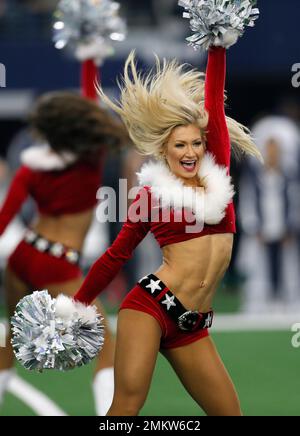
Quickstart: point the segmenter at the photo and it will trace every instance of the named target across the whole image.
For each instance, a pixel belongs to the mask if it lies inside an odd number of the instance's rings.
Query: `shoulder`
[[[14,175],[11,181],[12,184],[27,186],[27,188],[31,188],[35,183],[36,179],[36,172],[32,170],[28,167],[25,165],[21,165],[17,170]]]
[[[151,187],[149,186],[143,186],[138,189],[138,190],[132,205],[135,205],[138,201],[140,205],[143,201],[148,202],[151,197]]]
[[[71,153],[67,152],[60,154],[55,153],[48,144],[43,144],[39,145],[34,145],[24,150],[21,154],[21,161],[23,165],[32,170],[37,171],[55,171],[64,170],[75,163],[77,159],[76,156]]]
[[[30,179],[34,177],[35,171],[34,171],[29,167],[25,165],[21,165],[17,171],[16,170],[15,177]]]
[[[177,178],[170,172],[166,165],[163,161],[149,161],[144,164],[141,168],[139,172],[137,172],[137,176],[140,186],[147,188],[145,189],[150,189],[155,186],[169,186],[170,182],[176,182]]]

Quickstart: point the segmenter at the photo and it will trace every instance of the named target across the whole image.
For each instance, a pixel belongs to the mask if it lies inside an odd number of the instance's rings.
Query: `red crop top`
[[[142,194],[146,202],[151,203],[151,193],[149,187],[143,187],[128,211],[128,217],[115,241],[99,259],[95,262],[82,286],[75,296],[76,300],[87,304],[91,303],[102,290],[106,288],[124,264],[132,255],[135,248],[145,237],[150,230],[153,234],[161,247],[169,244],[183,241],[209,234],[222,233],[235,233],[235,216],[233,202],[228,205],[224,219],[217,225],[205,225],[202,231],[197,233],[186,233],[186,221],[180,222],[174,222],[174,212],[171,212],[171,222],[153,222],[140,220],[134,223],[130,216],[137,203],[141,204],[140,199]],[[217,164],[225,166],[229,173],[230,161],[230,140],[225,117],[224,104],[224,93],[226,66],[226,53],[224,48],[214,48],[209,51],[209,55],[206,78],[205,105],[206,109],[209,113],[209,120],[207,136],[207,151],[213,154]]]
[[[0,235],[2,234],[11,220],[13,219],[28,196],[31,196],[35,201],[41,214],[53,216],[57,216],[65,214],[79,213],[94,207],[97,203],[96,194],[101,182],[101,170],[100,165],[78,162],[63,170],[48,171],[34,170],[26,166],[21,166],[14,177],[3,205],[0,211]]]

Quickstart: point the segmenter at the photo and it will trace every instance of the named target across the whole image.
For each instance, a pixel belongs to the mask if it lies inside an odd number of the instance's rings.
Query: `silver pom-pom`
[[[23,298],[18,304],[14,315],[11,320],[13,336],[12,343],[17,360],[28,370],[37,370],[50,369],[67,370],[87,364],[96,356],[103,346],[104,338],[104,330],[101,316],[97,314],[96,308],[92,306],[87,307],[80,303],[74,302],[71,298],[61,295],[54,300],[46,290],[36,292]]]
[[[109,41],[122,41],[126,38],[127,29],[125,20],[118,15],[119,13],[120,4],[111,0],[60,0],[54,15],[55,21],[53,26],[54,30],[53,38],[56,49],[62,49],[67,46],[75,52],[76,57],[83,61],[88,58],[93,58],[100,63],[106,57],[113,54],[113,49]]]
[[[201,47],[207,49],[211,46],[221,46],[227,48],[235,44],[238,38],[242,36],[247,26],[253,27],[255,21],[259,16],[259,9],[255,8],[257,0],[179,0],[179,6],[181,6],[187,11],[183,13],[183,17],[190,19],[190,26],[194,34],[186,39],[195,50]]]

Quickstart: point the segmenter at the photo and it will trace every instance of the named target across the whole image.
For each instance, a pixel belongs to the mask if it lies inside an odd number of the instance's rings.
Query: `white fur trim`
[[[108,44],[106,40],[101,37],[99,37],[87,43],[82,43],[78,44],[75,54],[78,60],[82,62],[90,59],[94,60],[97,66],[101,66],[106,58],[114,54],[114,50],[112,46]]]
[[[72,318],[73,314],[76,310],[74,301],[71,298],[61,294],[56,298],[55,305],[55,311],[58,317],[59,317],[66,320]]]
[[[40,145],[35,145],[28,148],[24,150],[21,154],[21,163],[34,170],[46,171],[57,170],[63,170],[76,161],[77,157],[73,154],[69,152],[64,152],[60,155],[51,150],[50,146],[47,144]]]
[[[95,322],[96,318],[97,320],[98,315],[97,311],[96,306],[87,306],[79,302],[75,302],[75,304],[76,310],[80,317],[83,321],[88,323],[91,322]]]
[[[206,153],[201,163],[198,175],[205,182],[204,197],[194,189],[185,186],[182,180],[176,177],[163,162],[155,162],[151,161],[143,165],[139,174],[137,173],[138,179],[141,186],[149,186],[154,196],[160,203],[161,207],[188,208],[192,210],[197,220],[203,221],[207,224],[217,224],[224,218],[226,209],[234,195],[234,188],[231,182],[231,178],[227,173],[226,167],[217,165],[212,154]]]
[[[214,41],[213,45],[223,47],[227,49],[234,45],[237,41],[239,37],[239,32],[236,30],[234,29],[230,29],[224,32],[221,37],[216,37]]]
[[[55,305],[55,311],[57,316],[65,320],[69,320],[72,319],[73,315],[76,314],[84,321],[82,322],[87,322],[87,323],[96,321],[98,317],[98,314],[95,306],[87,306],[79,302],[74,301],[73,299],[62,294],[61,294],[56,298]]]

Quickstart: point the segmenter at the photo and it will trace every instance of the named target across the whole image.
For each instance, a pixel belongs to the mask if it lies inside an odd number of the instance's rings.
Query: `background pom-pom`
[[[125,20],[119,16],[119,12],[120,4],[111,0],[60,0],[54,15],[55,21],[53,25],[54,34],[53,38],[56,49],[62,49],[68,46],[80,61],[84,61],[88,59],[94,59],[99,65],[103,61],[105,57],[112,55],[114,51],[111,45],[111,41],[124,41],[127,31]]]
[[[104,330],[101,317],[97,312],[95,307],[87,307],[80,303],[74,302],[71,298],[61,295],[56,299],[51,298],[47,291],[37,291],[25,297],[18,303],[15,314],[11,319],[13,335],[12,343],[16,357],[25,368],[31,370],[55,369],[62,370],[68,370],[88,363],[96,356],[103,346],[104,338]]]
[[[253,27],[255,21],[259,15],[259,9],[255,7],[257,0],[179,0],[179,6],[181,6],[187,11],[183,13],[183,17],[190,19],[190,25],[193,35],[187,38],[188,44],[197,49],[202,48],[207,49],[211,46],[220,46],[228,48],[237,42],[238,37],[242,36],[247,26]]]

